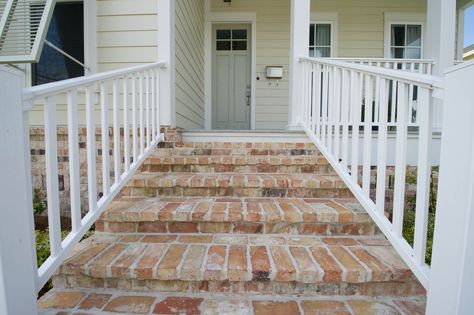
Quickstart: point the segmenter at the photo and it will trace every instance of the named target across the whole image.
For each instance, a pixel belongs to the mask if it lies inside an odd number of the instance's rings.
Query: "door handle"
[[[247,106],[250,106],[251,104],[251,86],[249,85],[247,85],[247,90],[246,94],[247,100]]]

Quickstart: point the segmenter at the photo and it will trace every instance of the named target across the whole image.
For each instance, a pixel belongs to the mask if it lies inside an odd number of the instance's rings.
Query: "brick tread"
[[[416,278],[384,237],[341,237],[269,236],[214,234],[202,235],[162,234],[141,234],[127,235],[99,233],[81,243],[60,268],[60,275],[83,276],[99,279],[124,279],[174,281],[196,281],[265,282],[269,281],[314,284],[356,283],[409,282]]]
[[[103,232],[136,233],[144,233],[148,232],[157,233],[173,232],[190,233],[246,233],[269,234],[279,233],[317,235],[373,235],[379,231],[368,215],[354,199],[311,199],[289,198],[209,198],[187,197],[159,197],[155,198],[139,197],[123,197],[114,201],[104,213],[96,225],[97,230]]]
[[[175,155],[171,156],[152,156],[145,161],[140,169],[143,172],[182,172],[205,173],[266,173],[283,174],[287,173],[296,174],[306,174],[335,175],[336,173],[324,157],[307,155],[308,156],[282,156],[278,155],[256,156],[227,156],[221,155],[209,156],[205,155],[201,156],[194,155],[190,156],[180,155]]]
[[[298,297],[287,295],[267,295],[241,294],[237,295],[227,294],[177,294],[155,293],[137,293],[115,290],[52,290],[40,299],[38,304],[40,315],[67,314],[81,315],[102,314],[148,314],[175,315],[179,314],[196,315],[218,315],[222,314],[235,315],[306,315],[310,314],[323,315],[329,314],[346,315],[388,314],[393,315],[425,315],[426,300],[421,297],[386,297],[382,298],[333,296],[329,297]]]

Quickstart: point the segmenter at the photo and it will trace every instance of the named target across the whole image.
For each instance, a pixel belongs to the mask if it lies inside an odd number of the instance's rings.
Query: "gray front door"
[[[242,130],[250,129],[251,71],[250,25],[232,24],[226,25],[213,25],[213,50],[212,73],[212,113],[213,129]]]

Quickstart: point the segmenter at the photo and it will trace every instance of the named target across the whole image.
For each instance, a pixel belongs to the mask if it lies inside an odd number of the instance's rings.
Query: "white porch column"
[[[0,72],[0,132],[0,145],[1,149],[0,162],[2,173],[0,181],[0,211],[1,215],[0,226],[0,314],[37,314],[36,299],[36,281],[37,277],[36,254],[34,249],[32,191],[29,155],[29,140],[27,115],[23,113],[21,98],[22,76],[12,70],[1,67]]]
[[[456,0],[427,0],[427,24],[426,37],[425,58],[435,60],[435,64],[433,68],[433,75],[443,75],[445,70],[454,65],[455,55],[456,21]],[[442,131],[443,109],[444,108],[441,101],[435,99],[433,105],[433,117],[434,131]]]
[[[158,61],[165,61],[168,63],[168,67],[162,70],[160,76],[160,124],[175,127],[176,123],[175,114],[175,0],[158,0]]]
[[[428,59],[434,59],[436,62],[433,73],[435,75],[443,74],[445,69],[454,65],[455,55],[456,21],[456,0],[427,0],[427,21],[426,40],[425,57]]]
[[[302,74],[301,71],[302,67],[298,62],[297,58],[301,56],[309,56],[309,36],[310,14],[310,8],[311,0],[291,0],[291,13],[290,48],[290,86],[289,97],[288,120],[289,120],[288,129],[301,129],[302,113],[301,104],[301,88],[302,84],[301,79]]]
[[[446,74],[445,79],[445,107],[448,108],[444,112],[439,181],[432,264],[428,291],[427,314],[431,315],[458,314],[472,314],[472,307],[474,287],[474,126],[472,122],[474,118],[474,91],[472,87],[472,79],[474,75],[474,61],[460,66],[456,70]]]

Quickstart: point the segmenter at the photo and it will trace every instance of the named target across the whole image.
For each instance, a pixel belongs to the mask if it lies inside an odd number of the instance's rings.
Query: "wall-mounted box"
[[[269,79],[282,79],[283,77],[283,67],[281,66],[267,66],[266,69],[266,77]]]

